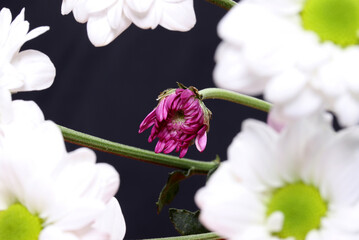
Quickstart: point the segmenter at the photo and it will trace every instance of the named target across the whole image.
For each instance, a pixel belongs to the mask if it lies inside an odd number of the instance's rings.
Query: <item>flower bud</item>
[[[209,122],[211,118],[211,112],[203,103],[197,89],[194,87],[187,88],[179,84],[181,88],[175,89],[168,89],[161,93],[157,99],[159,102],[156,108],[146,116],[140,125],[139,132],[140,133],[153,126],[148,141],[151,142],[157,137],[159,139],[156,145],[155,150],[156,154],[162,152],[166,154],[176,150],[176,152],[180,152],[179,158],[184,157],[188,150],[188,147],[194,143],[200,152],[204,151],[207,141],[207,133],[209,130]]]

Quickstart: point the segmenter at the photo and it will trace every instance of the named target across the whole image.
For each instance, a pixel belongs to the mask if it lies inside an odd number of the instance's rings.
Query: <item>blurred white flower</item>
[[[236,136],[228,150],[228,161],[221,164],[219,168],[211,177],[204,188],[200,189],[195,196],[195,200],[201,211],[200,220],[206,227],[227,239],[250,240],[277,240],[281,239],[300,240],[350,240],[359,239],[359,180],[359,128],[350,128],[337,133],[333,131],[329,120],[317,117],[288,123],[280,133],[263,123],[253,120],[248,120],[244,123],[242,132]]]
[[[20,49],[24,43],[38,36],[47,31],[50,27],[39,27],[34,29],[29,32],[29,22],[24,20],[24,8],[16,18],[12,22],[12,16],[10,10],[6,8],[2,8],[0,12],[0,88],[4,88],[9,90],[12,92],[24,91],[41,90],[49,87],[53,82],[55,75],[55,68],[48,56],[36,50],[25,50],[20,52]]]
[[[193,0],[107,0],[103,1],[93,0],[63,0],[61,12],[64,16],[72,11],[76,20],[81,23],[87,22],[87,28],[88,36],[92,44],[96,46],[105,46],[111,42],[126,29],[127,29],[132,22],[139,27],[146,29],[150,28],[153,29],[160,25],[167,29],[177,31],[188,31],[195,25],[196,19],[193,7]]]
[[[123,239],[125,232],[125,224],[122,213],[117,201],[113,198],[119,186],[119,175],[113,167],[104,163],[96,163],[96,157],[93,151],[83,148],[67,153],[61,133],[57,126],[49,121],[44,121],[40,115],[32,112],[32,117],[22,120],[21,116],[27,116],[26,112],[21,111],[16,114],[18,120],[9,124],[0,126],[0,238],[12,239],[36,239],[43,240],[64,239],[73,240],[88,239],[114,240]]]
[[[214,72],[214,79],[218,86],[254,95],[264,93],[265,98],[275,104],[276,112],[284,119],[293,119],[303,116],[307,116],[323,108],[333,111],[337,114],[340,124],[346,126],[359,122],[359,69],[357,65],[359,58],[358,34],[359,28],[359,2],[355,0],[277,0],[273,1],[259,0],[247,0],[241,2],[229,12],[219,24],[218,32],[223,41],[218,47],[215,58],[217,63]]]

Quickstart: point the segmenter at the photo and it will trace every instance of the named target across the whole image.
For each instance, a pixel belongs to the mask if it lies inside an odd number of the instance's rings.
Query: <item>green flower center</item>
[[[302,18],[303,27],[308,30],[312,30],[318,34],[322,41],[331,41],[343,47],[356,44],[358,43],[359,17],[359,0],[306,0],[301,14]]]
[[[327,204],[321,197],[319,192],[315,187],[303,184],[304,183],[297,183],[288,185],[279,189],[274,192],[268,204],[267,215],[268,216],[274,212],[279,211],[284,214],[284,221],[282,229],[280,232],[273,234],[281,238],[294,237],[298,240],[304,240],[308,232],[313,229],[318,229],[320,226],[321,218],[326,215],[327,209]]]
[[[38,217],[31,214],[23,205],[17,203],[12,205],[7,209],[0,212],[0,239],[13,240],[38,240],[39,235],[42,229],[42,220]]]

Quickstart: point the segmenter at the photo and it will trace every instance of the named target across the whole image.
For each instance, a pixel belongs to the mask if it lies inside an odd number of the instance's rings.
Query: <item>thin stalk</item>
[[[212,240],[223,239],[214,233],[205,233],[203,234],[199,234],[183,236],[173,237],[158,238],[146,239],[147,240]]]
[[[240,94],[236,92],[223,89],[219,88],[205,88],[207,89],[200,90],[199,93],[202,97],[203,100],[208,99],[219,99],[228,101],[243,105],[260,110],[268,113],[271,107],[271,104],[265,101],[252,97],[246,95]]]
[[[202,174],[206,174],[212,169],[218,166],[218,161],[205,162],[203,161],[193,160],[185,158],[179,158],[174,156],[162,154],[158,154],[151,151],[138,148],[118,143],[103,139],[83,133],[61,126],[59,126],[62,132],[65,141],[82,146],[85,146],[97,150],[121,156],[146,162],[164,166],[178,169],[187,170],[192,168],[194,173]]]
[[[227,10],[229,10],[237,4],[235,1],[231,0],[205,0],[211,3]]]

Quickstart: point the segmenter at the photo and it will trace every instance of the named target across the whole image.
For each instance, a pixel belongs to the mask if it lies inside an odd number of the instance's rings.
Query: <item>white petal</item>
[[[315,92],[310,89],[306,89],[300,93],[301,94],[292,100],[292,101],[284,103],[280,105],[282,108],[283,114],[292,118],[298,118],[303,116],[307,116],[317,111],[322,107],[323,101],[318,93]]]
[[[124,15],[123,10],[123,1],[117,1],[115,5],[110,8],[107,13],[107,16],[110,27],[114,29],[125,29],[130,25],[131,21]]]
[[[274,103],[284,103],[292,99],[298,95],[300,91],[304,88],[307,82],[307,77],[302,73],[295,69],[290,69],[279,75],[278,75],[269,82],[265,90],[265,98]]]
[[[280,232],[282,229],[284,221],[284,215],[282,212],[278,211],[275,211],[277,212],[273,212],[269,217],[268,215],[267,222],[267,227],[270,232]]]
[[[231,168],[234,168],[228,162],[224,162],[220,166],[207,182],[206,186],[198,191],[195,196],[195,200],[201,211],[200,216],[200,222],[210,230],[217,232],[220,236],[229,237],[246,231],[251,226],[262,225],[264,229],[265,209],[260,200],[250,191],[244,188],[240,182],[241,180],[236,178],[231,172]]]
[[[161,20],[163,10],[160,2],[151,0],[147,1],[148,0],[141,0],[137,1],[131,0],[130,1],[126,1],[126,5],[124,7],[124,12],[127,17],[128,18],[137,26],[144,29],[149,29],[149,28],[153,29],[157,27]],[[146,3],[146,4],[142,3],[139,2],[142,1]],[[135,2],[138,5],[134,6]],[[148,11],[144,11],[148,9],[149,7]],[[150,4],[151,3],[150,7],[148,4]]]
[[[215,59],[217,63],[214,70],[213,75],[214,80],[216,85],[220,87],[236,91],[255,95],[260,94],[263,90],[266,84],[266,80],[257,76],[248,66],[245,60],[241,54],[239,54],[240,49],[234,45],[224,42],[222,42],[218,47],[215,54]]]
[[[51,86],[54,80],[56,73],[55,67],[49,58],[44,54],[38,51],[34,50],[28,50],[20,52],[13,60],[12,63],[17,70],[23,75],[23,80],[24,84],[22,87],[15,89],[10,89],[13,91],[22,91],[41,90],[47,88]]]
[[[252,0],[251,3],[265,7],[266,9],[270,9],[273,12],[279,15],[279,14],[283,16],[292,16],[296,14],[298,14],[302,11],[303,5],[304,0],[289,0],[291,1],[285,0],[273,0],[269,2],[265,0]]]
[[[94,223],[93,227],[101,232],[104,232],[109,234],[111,240],[119,240],[123,239],[125,234],[126,230],[125,220],[120,206],[116,198],[112,198],[109,202],[106,207],[106,209],[100,217],[96,219],[95,223]]]
[[[77,202],[72,202],[72,208],[65,212],[60,213],[63,215],[54,225],[62,230],[66,231],[70,231],[80,229],[86,226],[95,220],[104,211],[105,207],[101,202],[97,201],[91,201],[88,199],[85,200],[83,199]]]
[[[43,122],[44,120],[44,116],[41,110],[37,104],[35,102],[31,101],[16,100],[12,102],[13,115],[14,117],[13,121],[17,123],[23,123],[33,125],[37,125]]]
[[[139,13],[139,14],[148,12],[153,5],[156,0],[122,0],[125,1],[127,6],[134,12]]]
[[[78,1],[73,10],[73,14],[77,22],[84,23],[88,21],[90,15],[86,8],[86,1]]]
[[[171,30],[180,31],[186,31],[190,30],[194,26],[196,22],[196,18],[193,6],[193,0],[184,0],[179,2],[177,1],[162,1],[163,7],[163,11],[162,18],[160,22],[160,25],[167,29]]]
[[[122,20],[118,27],[118,28],[115,29],[111,27],[107,17],[105,14],[100,14],[100,15],[92,17],[88,20],[87,27],[88,36],[92,44],[97,47],[104,46],[110,43],[111,42],[126,29],[131,24],[129,20],[125,18],[120,19]]]
[[[50,29],[48,26],[41,26],[43,27],[38,27],[32,30],[27,34],[25,39],[24,42],[28,41],[39,36],[40,35],[44,33]]]
[[[0,88],[0,122],[1,124],[8,123],[13,119],[13,109],[11,103],[11,95],[8,89],[2,88]]]
[[[39,240],[79,240],[76,236],[71,233],[67,233],[54,226],[50,226],[46,227],[41,231],[39,236]]]
[[[346,205],[352,205],[359,202],[359,193],[357,190],[359,187],[359,178],[357,171],[359,168],[359,150],[357,146],[359,146],[359,128],[348,128],[338,133],[326,148],[321,159],[325,159],[325,167],[323,167],[324,176],[321,180],[321,184],[323,188],[328,189],[329,194],[328,199],[331,204]]]
[[[9,31],[10,31],[10,26],[12,18],[12,16],[10,10],[7,8],[2,8],[0,12],[0,27],[2,35],[1,33],[0,36],[0,46],[4,45],[7,39]]]
[[[317,114],[312,116],[288,122],[284,129],[282,131],[279,139],[277,143],[278,151],[279,153],[277,157],[278,164],[280,167],[279,173],[285,181],[291,183],[301,181],[310,184],[318,184],[319,180],[322,176],[324,162],[321,161],[320,155],[327,146],[328,141],[332,139],[334,132],[331,126],[331,119],[325,115]]]
[[[348,94],[341,96],[335,103],[334,106],[334,110],[338,117],[338,120],[341,126],[350,126],[355,124],[359,122],[359,100],[355,99]]]
[[[123,0],[100,0],[102,1],[94,0],[87,0],[86,3],[86,11],[91,14],[92,13],[99,12],[106,9],[110,7],[118,1],[125,1]]]
[[[62,2],[61,9],[61,13],[62,15],[66,15],[70,13],[74,8],[76,4],[79,1],[77,0],[63,0]]]
[[[242,179],[244,185],[252,190],[260,192],[266,190],[269,188],[276,188],[282,186],[283,182],[280,178],[278,172],[278,167],[276,163],[276,147],[275,143],[278,138],[278,134],[270,127],[263,123],[252,120],[248,120],[243,123],[241,132],[234,139],[228,149],[228,158],[233,167],[233,171],[238,178]]]

